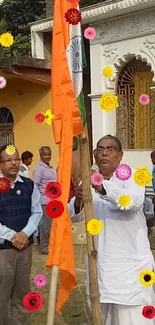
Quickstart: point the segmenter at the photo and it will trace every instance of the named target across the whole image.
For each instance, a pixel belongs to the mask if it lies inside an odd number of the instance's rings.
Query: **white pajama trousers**
[[[101,311],[102,315],[103,325],[155,325],[155,318],[151,319],[147,319],[142,315],[142,311],[144,306],[139,305],[139,306],[122,305],[118,304],[106,303],[101,303]],[[87,300],[88,306],[91,312],[91,304],[89,296],[87,296]],[[155,306],[153,303],[152,306]]]
[[[107,304],[109,303],[102,304],[101,302],[101,308],[103,323],[103,325],[155,325],[155,318],[151,319],[144,318],[142,314],[142,312],[143,306],[129,306],[114,304]]]

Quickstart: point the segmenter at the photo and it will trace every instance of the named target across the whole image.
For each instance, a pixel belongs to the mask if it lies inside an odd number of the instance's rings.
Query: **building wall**
[[[5,107],[9,108],[13,115],[15,124],[14,127],[14,133],[15,143],[21,155],[23,151],[27,150],[31,151],[34,155],[34,159],[31,171],[34,167],[39,161],[39,156],[38,151],[40,146],[47,145],[51,147],[53,152],[52,157],[52,163],[54,167],[58,167],[58,146],[55,145],[54,139],[52,131],[52,126],[48,126],[47,124],[40,124],[36,123],[35,119],[35,115],[39,112],[44,112],[51,107],[51,98],[50,87],[38,84],[23,80],[15,79],[7,79],[7,86],[1,91],[0,102],[0,107]]]
[[[116,93],[117,89],[117,81],[119,73],[124,65],[134,57],[143,61],[147,62],[153,72],[155,72],[155,28],[154,21],[155,7],[151,10],[141,11],[124,16],[110,19],[92,24],[96,29],[96,38],[90,43],[91,69],[91,92],[92,116],[93,138],[93,147],[95,148],[98,139],[104,135],[109,134],[116,135],[116,110],[107,113],[106,111],[100,110],[99,103],[99,99],[101,95],[107,92]],[[126,150],[124,157],[124,161],[132,166],[133,168],[145,166],[151,171],[150,154],[150,150]],[[103,78],[102,73],[103,67],[107,65],[114,65],[118,74],[116,78],[112,83]],[[148,21],[150,22],[148,26]]]
[[[152,165],[150,157],[151,151],[152,150],[134,150],[134,153],[133,150],[125,150],[124,153],[123,162],[129,165],[133,168],[138,168],[147,167],[150,172],[151,174],[152,172]]]

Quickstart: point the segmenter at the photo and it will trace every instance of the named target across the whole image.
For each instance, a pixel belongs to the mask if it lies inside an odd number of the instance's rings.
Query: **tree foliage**
[[[0,17],[2,18],[0,22],[1,32],[7,32],[5,31],[11,32],[14,37],[14,45],[4,51],[6,56],[29,56],[31,47],[30,42],[30,23],[40,19],[45,18],[45,0],[4,0],[3,4],[0,7]]]

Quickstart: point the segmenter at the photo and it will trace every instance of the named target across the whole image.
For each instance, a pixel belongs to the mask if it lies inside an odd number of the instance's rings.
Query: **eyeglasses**
[[[1,160],[0,159],[0,163],[5,163],[10,164],[14,162],[16,163],[21,161],[21,158],[15,158],[15,159]]]
[[[96,150],[97,153],[107,153],[108,155],[112,155],[117,152],[120,150],[115,149],[117,148],[109,147],[106,148],[102,147],[98,147]]]

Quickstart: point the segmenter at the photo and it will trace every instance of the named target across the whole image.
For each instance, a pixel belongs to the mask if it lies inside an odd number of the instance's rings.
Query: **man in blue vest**
[[[10,305],[11,325],[30,325],[30,313],[26,311],[22,302],[23,298],[30,290],[30,278],[32,259],[32,246],[33,234],[36,233],[42,216],[42,209],[40,203],[40,195],[36,186],[32,180],[18,175],[20,164],[20,159],[19,154],[16,148],[14,148],[14,153],[10,154],[7,146],[0,147],[0,167],[2,175],[0,175],[10,181],[10,189],[6,192],[0,192],[0,325],[9,325],[9,307]]]

